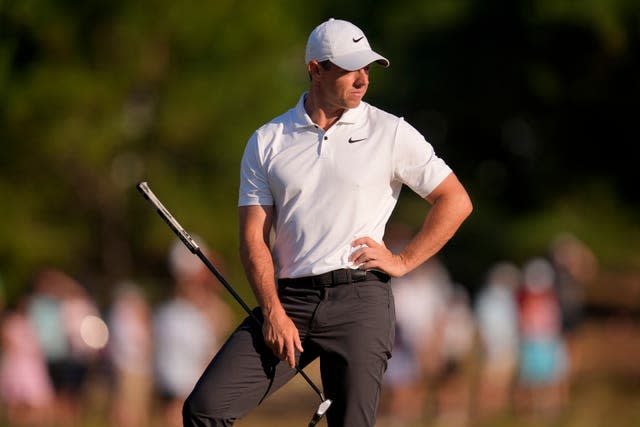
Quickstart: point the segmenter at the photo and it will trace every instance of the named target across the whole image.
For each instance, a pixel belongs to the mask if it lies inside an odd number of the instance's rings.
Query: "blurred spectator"
[[[68,355],[69,349],[69,344],[66,338],[61,315],[61,300],[57,284],[61,280],[70,280],[61,273],[50,271],[42,271],[35,279],[33,283],[33,292],[28,303],[28,314],[35,327],[39,342],[43,350],[47,364],[47,368],[56,389],[61,389],[62,375],[57,372],[63,371],[64,362]]]
[[[111,335],[108,350],[108,354],[113,372],[113,387],[111,407],[111,424],[116,427],[142,427],[150,425],[149,415],[151,407],[152,385],[152,375],[151,362],[153,358],[153,350],[151,316],[151,309],[141,290],[134,283],[126,282],[118,286],[110,308],[108,320]]]
[[[585,287],[596,278],[598,268],[597,261],[593,253],[586,244],[570,233],[561,233],[554,238],[550,246],[550,258],[555,271],[555,281],[562,317],[562,330],[567,344],[571,369],[575,371],[580,369],[581,359],[576,342],[576,333],[583,318],[585,291]]]
[[[452,426],[457,425],[467,425],[470,420],[471,396],[475,355],[476,327],[470,304],[468,292],[462,285],[454,284],[448,296],[444,313],[442,328],[442,335],[440,350],[443,363],[437,386],[438,390],[437,406],[438,412],[438,418],[442,425]]]
[[[484,287],[479,292],[476,299],[475,310],[481,347],[481,360],[477,393],[476,409],[478,417],[483,418],[499,414],[508,408],[513,387],[513,381],[517,366],[519,337],[518,332],[518,310],[516,298],[516,292],[519,288],[521,283],[521,272],[515,264],[508,262],[499,262],[489,270]]]
[[[56,422],[65,425],[73,425],[78,423],[82,416],[82,397],[90,364],[97,354],[97,350],[82,332],[87,319],[99,319],[99,314],[95,304],[81,285],[65,273],[54,269],[45,269],[38,273],[34,281],[34,289],[28,308],[29,317],[35,327],[39,341],[46,358],[48,371],[56,393]]]
[[[169,252],[169,267],[175,283],[173,296],[158,307],[153,319],[155,350],[155,374],[156,384],[163,400],[163,415],[167,426],[182,426],[181,412],[183,401],[191,391],[202,372],[220,346],[231,325],[232,317],[231,311],[220,295],[221,286],[201,261],[184,247],[180,241],[176,241]],[[215,263],[211,252],[202,243],[198,242],[203,252]]]
[[[523,285],[519,294],[519,313],[521,338],[519,368],[519,408],[534,415],[555,416],[566,402],[566,377],[568,364],[565,346],[562,335],[560,306],[554,286],[555,274],[551,264],[545,259],[538,258],[528,261],[523,268]]]
[[[22,298],[15,309],[10,309],[3,314],[0,329],[1,348],[0,367],[0,399],[2,403],[4,417],[10,426],[46,426],[51,425],[50,413],[54,399],[53,389],[46,368],[45,359],[40,347],[36,333],[25,313],[24,298]]]
[[[421,266],[404,276],[393,280],[392,290],[394,295],[396,312],[396,340],[384,379],[384,393],[381,408],[381,413],[388,416],[398,425],[409,424],[425,416],[430,402],[435,402],[435,391],[431,388],[442,367],[440,344],[442,335],[440,331],[446,309],[447,296],[450,292],[450,280],[448,271],[437,258],[432,258]]]

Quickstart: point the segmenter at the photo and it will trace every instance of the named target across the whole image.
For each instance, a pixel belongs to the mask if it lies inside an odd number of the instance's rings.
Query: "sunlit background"
[[[236,1],[0,0],[0,311],[0,426],[120,427],[179,426],[179,405],[202,369],[243,314],[240,308],[180,243],[134,188],[144,179],[180,222],[206,246],[208,254],[244,298],[255,303],[239,263],[236,212],[239,164],[245,142],[257,127],[294,105],[308,84],[303,52],[309,31],[329,17],[347,19],[364,29],[374,49],[391,60],[390,69],[372,68],[368,102],[406,119],[423,133],[470,191],[475,212],[437,258],[394,286],[398,316],[397,346],[383,386],[378,419],[381,426],[640,426],[640,200],[637,152],[640,103],[640,3],[634,0],[466,0],[324,1]],[[313,392],[296,380],[237,425],[277,426],[304,425],[317,405]],[[403,192],[385,238],[388,245],[398,245],[419,226],[428,206],[409,191]],[[308,371],[317,378],[315,364]]]

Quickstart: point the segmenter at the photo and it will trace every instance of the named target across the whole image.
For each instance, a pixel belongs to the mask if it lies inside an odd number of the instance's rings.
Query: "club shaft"
[[[260,319],[256,317],[254,313],[232,286],[228,282],[208,258],[200,249],[197,249],[195,253],[220,282],[254,321],[255,321],[262,327],[262,323]],[[324,394],[308,376],[298,365],[294,365],[296,370],[315,391],[324,402],[325,399]]]
[[[235,290],[227,281],[208,258],[204,254],[200,249],[197,249],[196,254],[200,259],[216,277],[219,281],[241,306],[251,317],[260,322],[253,313],[250,308]]]
[[[195,241],[178,222],[155,195],[146,182],[142,182],[137,185],[137,188],[142,194],[156,209],[156,211],[165,222],[174,232],[178,236],[185,246],[203,262],[211,272],[234,298],[253,320],[255,320],[259,326],[262,326],[262,321],[256,317],[250,308],[232,286],[228,282],[215,266],[201,250]],[[322,401],[325,401],[324,394],[300,367],[296,364],[295,369],[320,397]]]

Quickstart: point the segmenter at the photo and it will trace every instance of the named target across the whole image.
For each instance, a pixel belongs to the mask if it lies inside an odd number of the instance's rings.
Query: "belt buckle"
[[[354,269],[352,270],[351,271],[351,281],[354,282],[358,282],[366,280],[366,270]]]

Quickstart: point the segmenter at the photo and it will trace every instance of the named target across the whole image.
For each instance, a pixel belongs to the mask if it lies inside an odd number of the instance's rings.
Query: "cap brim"
[[[331,58],[331,62],[340,67],[348,71],[354,71],[365,67],[375,62],[384,67],[388,67],[390,63],[387,59],[371,50],[363,50],[338,57]]]

